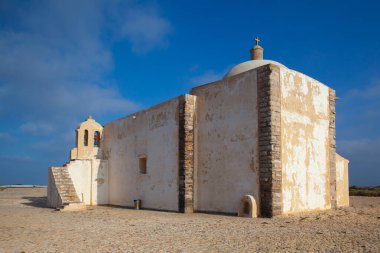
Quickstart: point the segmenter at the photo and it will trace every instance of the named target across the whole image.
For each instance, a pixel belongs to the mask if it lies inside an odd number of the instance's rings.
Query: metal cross
[[[260,40],[259,39],[257,36],[254,40],[256,41],[256,45],[259,45]]]

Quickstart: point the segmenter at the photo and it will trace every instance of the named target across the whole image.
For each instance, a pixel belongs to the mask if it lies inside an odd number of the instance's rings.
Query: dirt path
[[[45,207],[46,195],[46,188],[28,188],[26,189],[7,189],[0,191],[0,252],[138,252],[380,252],[380,198],[356,197],[351,197],[351,208],[291,217],[282,217],[271,219],[251,219],[217,215],[199,214],[184,215],[176,213],[136,210],[111,207],[95,207],[85,211],[73,212],[60,212]]]

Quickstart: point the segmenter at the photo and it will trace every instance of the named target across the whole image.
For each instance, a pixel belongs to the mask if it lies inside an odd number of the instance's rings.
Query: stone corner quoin
[[[277,65],[268,64],[257,69],[258,105],[259,129],[258,141],[259,147],[260,203],[260,211],[262,216],[269,217],[282,214],[282,177],[281,154],[281,100],[280,77],[280,69]]]

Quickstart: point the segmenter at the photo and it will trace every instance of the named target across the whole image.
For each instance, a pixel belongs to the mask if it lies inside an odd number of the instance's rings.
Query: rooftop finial
[[[258,36],[255,37],[257,38],[253,39],[256,41],[256,46],[257,44],[258,46],[260,41]]]
[[[255,46],[251,48],[250,52],[251,56],[251,60],[263,60],[263,53],[264,49],[259,45],[260,40],[258,36],[256,36],[254,40],[255,40],[256,44]]]

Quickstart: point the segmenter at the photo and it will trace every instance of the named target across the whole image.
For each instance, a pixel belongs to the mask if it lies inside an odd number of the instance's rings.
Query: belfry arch
[[[76,131],[76,147],[71,150],[71,155],[70,160],[81,159],[91,159],[95,157],[98,153],[98,149],[100,146],[101,139],[103,128],[100,124],[95,121],[91,116],[88,116],[87,120],[80,124]]]

